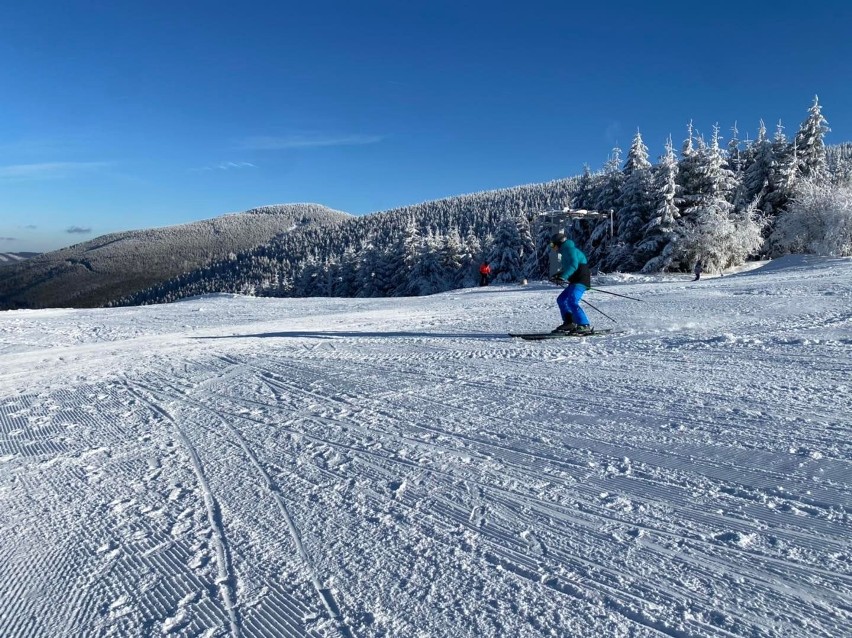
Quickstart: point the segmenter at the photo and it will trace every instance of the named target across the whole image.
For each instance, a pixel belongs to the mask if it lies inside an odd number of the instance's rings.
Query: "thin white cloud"
[[[88,234],[92,232],[92,230],[90,227],[70,226],[65,231],[66,233],[73,234]]]
[[[280,137],[270,136],[254,136],[243,139],[239,143],[239,148],[249,150],[279,150],[302,149],[325,147],[368,145],[383,141],[383,136],[373,135],[356,135],[329,136],[325,135],[300,135]]]
[[[0,179],[48,179],[65,178],[81,172],[98,170],[110,164],[105,162],[46,162],[42,163],[23,164],[0,166]]]
[[[246,168],[253,168],[256,166],[254,164],[247,162],[223,162],[216,166],[217,169],[222,170],[226,170]]]
[[[249,168],[256,168],[256,165],[248,162],[222,162],[217,164],[191,170],[198,172],[204,172],[222,170],[222,171],[235,170]]]

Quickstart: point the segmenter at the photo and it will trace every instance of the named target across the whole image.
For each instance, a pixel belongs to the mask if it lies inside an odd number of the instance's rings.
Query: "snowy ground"
[[[161,306],[104,310],[13,311],[0,314],[0,636],[382,636],[395,637],[520,636],[831,637],[852,636],[852,260],[786,258],[749,272],[691,283],[688,277],[626,278],[606,289],[643,298],[643,304],[593,292],[587,298],[619,321],[620,335],[523,343],[503,336],[510,330],[549,329],[558,323],[554,288],[543,284],[466,290],[427,298],[376,300],[280,300],[217,296]]]

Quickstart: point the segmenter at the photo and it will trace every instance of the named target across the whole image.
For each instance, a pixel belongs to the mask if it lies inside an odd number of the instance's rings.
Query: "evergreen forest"
[[[718,271],[743,264],[747,260],[800,252],[852,256],[852,143],[826,146],[825,135],[830,130],[817,97],[797,130],[789,136],[780,122],[770,132],[761,120],[755,140],[740,140],[735,126],[725,144],[717,125],[707,138],[689,125],[679,150],[669,137],[663,155],[653,164],[639,130],[626,154],[616,147],[600,171],[586,167],[581,175],[543,183],[453,197],[342,220],[326,226],[300,228],[280,235],[270,242],[200,268],[113,303],[119,305],[158,303],[214,292],[293,297],[321,296],[366,297],[425,295],[477,284],[479,263],[488,262],[498,283],[547,277],[550,224],[541,222],[542,211],[582,209],[604,213],[599,218],[575,220],[565,229],[588,257],[594,272],[656,272],[687,271],[700,259],[706,271]]]

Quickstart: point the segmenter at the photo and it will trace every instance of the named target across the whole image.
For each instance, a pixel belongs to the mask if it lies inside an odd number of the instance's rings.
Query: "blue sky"
[[[0,252],[52,249],[118,230],[182,223],[272,203],[315,202],[358,215],[452,195],[543,181],[581,173],[584,162],[599,169],[615,144],[627,150],[638,126],[655,159],[670,133],[679,147],[690,119],[707,136],[717,121],[725,137],[736,120],[742,137],[754,134],[762,117],[771,131],[779,118],[793,134],[817,93],[831,127],[828,143],[852,140],[852,37],[852,2],[692,2],[571,3],[567,2],[356,1],[267,2],[32,0],[2,3],[0,18]]]

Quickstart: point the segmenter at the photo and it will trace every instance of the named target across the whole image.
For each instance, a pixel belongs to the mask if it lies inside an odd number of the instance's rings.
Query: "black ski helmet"
[[[562,232],[558,232],[551,236],[551,243],[556,246],[560,246],[562,244],[566,241],[566,235]]]

